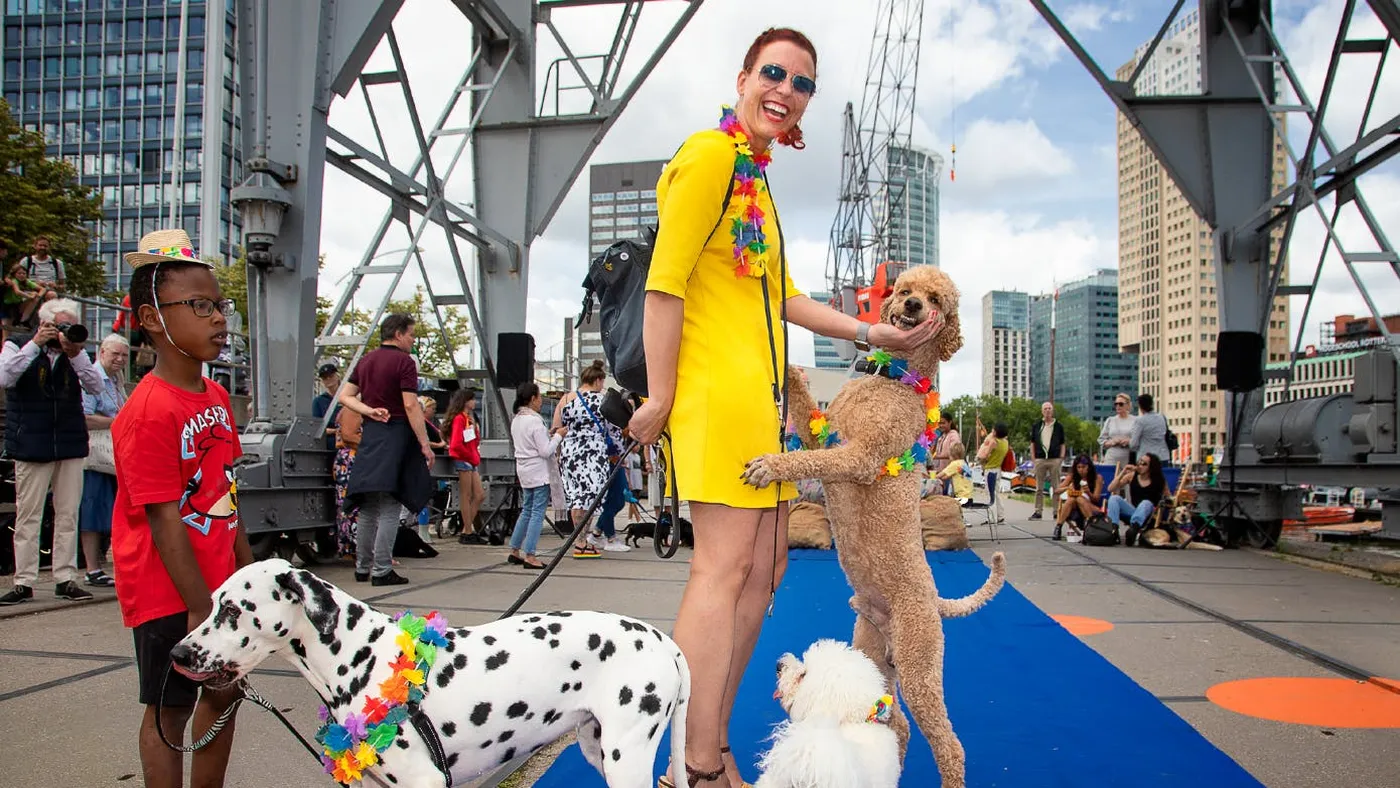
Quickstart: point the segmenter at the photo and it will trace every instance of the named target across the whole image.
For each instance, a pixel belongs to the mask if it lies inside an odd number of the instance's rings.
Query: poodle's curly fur
[[[995,552],[988,582],[970,596],[954,600],[940,599],[922,546],[919,507],[923,468],[893,476],[879,476],[881,465],[910,448],[926,426],[924,396],[905,384],[884,377],[866,376],[847,381],[827,412],[827,420],[842,442],[830,448],[818,448],[805,417],[816,408],[798,370],[789,369],[787,379],[796,430],[807,450],[762,456],[749,463],[744,478],[755,486],[814,478],[822,481],[840,563],[856,594],[850,602],[858,613],[852,643],[881,667],[892,693],[897,685],[915,720],[932,745],[945,788],[965,786],[965,755],[949,719],[942,689],[943,641],[941,618],[969,615],[988,602],[1000,590],[1005,574],[1004,554]],[[957,288],[945,273],[928,265],[909,269],[898,278],[880,313],[883,323],[944,319],[944,327],[922,347],[892,356],[907,359],[911,369],[935,379],[939,363],[948,360],[962,346]],[[907,748],[909,725],[897,708],[892,724],[899,737],[901,757]]]

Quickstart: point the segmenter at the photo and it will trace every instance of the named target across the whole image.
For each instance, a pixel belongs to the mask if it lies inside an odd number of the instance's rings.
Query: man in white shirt
[[[56,597],[73,600],[92,599],[74,580],[77,546],[77,511],[82,492],[83,466],[89,440],[81,393],[96,395],[104,392],[103,378],[83,348],[86,332],[80,319],[81,308],[69,299],[53,299],[39,307],[40,327],[33,335],[11,334],[0,351],[0,385],[6,389],[5,451],[16,463],[16,518],[14,540],[16,570],[13,588],[0,598],[0,606],[21,603],[33,598],[33,585],[38,580],[40,532],[46,497],[52,489],[55,515],[52,560]]]
[[[32,254],[26,257],[24,261],[29,279],[42,287],[54,290],[61,294],[65,291],[66,277],[63,261],[49,255],[50,241],[46,236],[40,236],[35,239]]]

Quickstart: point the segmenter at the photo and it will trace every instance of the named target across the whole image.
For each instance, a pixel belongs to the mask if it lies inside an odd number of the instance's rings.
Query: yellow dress
[[[731,180],[736,158],[736,140],[717,128],[693,134],[663,170],[657,185],[659,228],[646,287],[684,299],[684,319],[677,364],[675,399],[668,423],[679,496],[683,500],[748,508],[770,508],[797,495],[795,487],[786,483],[759,490],[740,480],[746,463],[757,456],[782,451],[778,410],[772,395],[774,373],[768,333],[771,327],[780,381],[784,373],[785,343],[781,318],[782,286],[779,280],[781,253],[776,211],[766,188],[758,191],[758,204],[765,216],[770,321],[766,316],[762,278],[736,274],[731,223],[744,212],[743,200],[736,192],[722,223],[719,213]],[[788,274],[785,291],[788,298],[800,294]]]

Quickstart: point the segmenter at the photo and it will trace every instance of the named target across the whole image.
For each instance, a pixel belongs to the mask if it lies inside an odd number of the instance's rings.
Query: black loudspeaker
[[[1263,357],[1265,346],[1264,336],[1259,333],[1246,331],[1223,331],[1218,334],[1216,363],[1217,377],[1217,387],[1221,390],[1235,392],[1251,391],[1264,386],[1264,364]]]
[[[507,390],[514,389],[522,383],[534,381],[535,353],[535,341],[530,333],[500,333],[498,337],[496,356],[496,383],[499,388]]]

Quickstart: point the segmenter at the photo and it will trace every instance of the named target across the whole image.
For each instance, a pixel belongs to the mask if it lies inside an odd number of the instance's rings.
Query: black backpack
[[[643,320],[647,278],[656,238],[660,228],[642,227],[642,239],[626,239],[615,242],[593,259],[582,285],[585,291],[579,323],[584,323],[591,317],[595,300],[598,304],[601,339],[608,366],[614,379],[627,390],[643,397],[647,396],[647,375],[643,338]],[[723,222],[732,197],[734,178],[731,170],[728,188],[716,223],[706,240],[706,244]]]
[[[1119,524],[1110,521],[1105,515],[1095,514],[1086,521],[1083,531],[1082,544],[1089,546],[1113,546],[1120,543]]]

